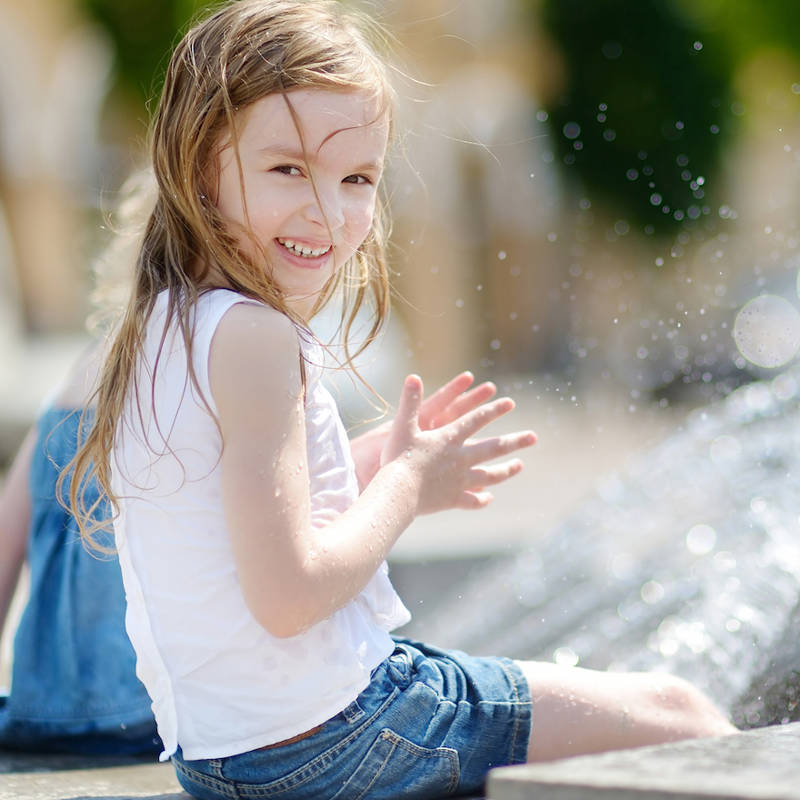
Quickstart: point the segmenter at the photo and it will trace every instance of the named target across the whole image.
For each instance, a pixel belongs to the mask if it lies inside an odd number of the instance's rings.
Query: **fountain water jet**
[[[679,674],[703,688],[742,728],[800,720],[800,488],[795,484],[800,468],[800,370],[740,388],[719,405],[693,412],[682,429],[636,460],[624,475],[611,475],[599,483],[596,492],[542,541],[517,554],[484,561],[434,605],[422,606],[406,635],[421,631],[428,640],[478,653],[497,653],[597,668],[664,670]]]

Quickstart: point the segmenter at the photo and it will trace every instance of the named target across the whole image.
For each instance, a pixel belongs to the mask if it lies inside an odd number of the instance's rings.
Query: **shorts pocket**
[[[458,752],[448,747],[428,748],[417,745],[397,734],[389,728],[383,728],[355,771],[331,800],[395,800],[402,797],[412,797],[416,800],[440,797],[454,792],[458,786],[460,770]]]

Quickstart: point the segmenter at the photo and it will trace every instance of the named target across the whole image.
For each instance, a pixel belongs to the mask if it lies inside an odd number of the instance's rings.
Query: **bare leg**
[[[659,673],[615,673],[560,666],[548,663],[519,661],[530,687],[532,700],[532,727],[527,761],[540,761],[690,738],[726,735],[737,731],[704,694],[682,679]]]

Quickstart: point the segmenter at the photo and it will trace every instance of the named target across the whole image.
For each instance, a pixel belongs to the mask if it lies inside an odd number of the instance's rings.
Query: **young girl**
[[[419,377],[405,379],[395,421],[349,444],[331,397],[321,384],[322,354],[307,324],[328,300],[342,301],[344,336],[358,308],[371,299],[377,331],[386,313],[388,289],[383,249],[386,226],[379,189],[392,122],[392,99],[385,68],[345,6],[324,0],[242,0],[224,6],[186,35],[172,56],[155,121],[152,150],[158,197],[139,256],[132,299],[109,351],[98,397],[96,422],[75,462],[72,501],[91,539],[90,504],[81,504],[80,485],[95,474],[116,507],[115,532],[128,603],[127,628],[137,654],[138,672],[150,694],[166,758],[171,756],[183,787],[199,798],[254,796],[289,798],[420,798],[476,791],[491,766],[733,730],[704,696],[670,676],[601,674],[497,658],[476,658],[390,637],[390,631],[410,618],[389,580],[384,558],[416,515],[448,508],[479,509],[492,500],[488,488],[517,474],[523,465],[509,454],[535,443],[531,431],[477,439],[482,428],[514,408],[511,399],[492,400],[491,384],[471,388],[472,375],[463,372],[425,401]]]

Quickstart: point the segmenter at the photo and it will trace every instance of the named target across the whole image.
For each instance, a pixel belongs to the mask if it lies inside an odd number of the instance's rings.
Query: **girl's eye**
[[[298,167],[291,165],[281,165],[274,168],[274,170],[283,174],[291,176],[298,176],[303,175],[301,171]]]
[[[359,185],[366,184],[371,184],[372,182],[367,176],[361,175],[355,174],[357,175],[350,175],[345,178],[343,182],[351,183]]]

